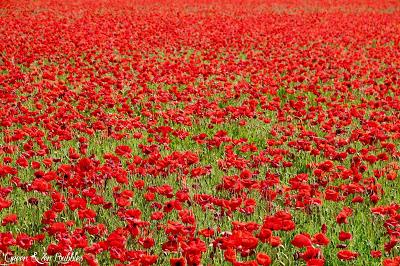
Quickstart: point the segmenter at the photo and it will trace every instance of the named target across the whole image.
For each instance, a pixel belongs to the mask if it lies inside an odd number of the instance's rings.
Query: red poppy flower
[[[186,266],[186,262],[184,258],[182,257],[180,258],[171,258],[170,261],[170,265],[173,266]]]
[[[356,259],[359,255],[357,252],[355,252],[347,250],[341,250],[337,253],[337,257],[341,260],[343,260],[348,261]]]
[[[128,146],[124,145],[120,145],[116,147],[115,152],[117,154],[121,156],[123,156],[127,158],[130,158],[131,157],[132,149]]]
[[[316,258],[312,258],[314,259],[310,259],[306,261],[306,265],[309,266],[323,266],[325,265],[325,261],[324,259]]]
[[[305,247],[313,245],[312,244],[311,240],[309,236],[304,234],[299,234],[295,236],[291,243],[296,247],[300,248]]]
[[[8,224],[12,224],[17,222],[18,218],[19,217],[15,214],[10,214],[6,216],[5,216],[2,221],[2,225],[4,226]]]
[[[336,222],[339,224],[344,223],[348,223],[347,218],[352,215],[352,210],[348,207],[344,207],[342,211],[338,214],[336,218]]]
[[[321,233],[316,233],[318,234],[315,234],[312,240],[312,241],[314,244],[323,245],[325,246],[329,244],[330,240],[329,239],[325,234]]]
[[[224,251],[224,259],[227,261],[232,263],[236,261],[236,251],[232,248],[228,248],[228,249]]]
[[[339,234],[339,240],[344,241],[353,239],[352,238],[352,234],[348,232],[344,232],[342,230]]]
[[[370,255],[372,256],[370,257],[376,258],[380,258],[382,256],[382,252],[380,251],[371,250]]]
[[[271,264],[271,258],[266,254],[261,252],[257,254],[256,259],[258,264],[260,265],[267,266]]]
[[[277,247],[281,245],[282,243],[282,241],[280,237],[276,236],[271,236],[268,241],[269,244],[273,247]]]
[[[394,258],[386,258],[388,259],[383,260],[383,265],[386,266],[396,266],[400,265],[400,256],[398,256]]]

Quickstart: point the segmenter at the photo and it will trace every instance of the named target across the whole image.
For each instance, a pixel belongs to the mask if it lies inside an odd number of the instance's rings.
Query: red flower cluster
[[[12,0],[0,2],[0,232],[0,261],[13,256],[26,256],[45,251],[50,256],[65,256],[74,252],[88,265],[221,265],[227,262],[233,265],[291,265],[299,261],[307,265],[336,265],[349,261],[362,265],[400,265],[399,249],[400,239],[399,141],[400,137],[400,3],[394,0],[316,1],[297,0],[256,1],[182,1],[75,0],[61,2],[49,0]],[[20,262],[24,265],[38,265],[31,259]],[[79,261],[70,261],[65,265],[79,265]]]

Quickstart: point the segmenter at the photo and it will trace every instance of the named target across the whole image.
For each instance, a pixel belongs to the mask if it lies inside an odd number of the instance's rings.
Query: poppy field
[[[88,0],[61,1],[49,0],[0,1],[0,265],[164,265],[185,266],[204,265],[264,266],[271,265],[373,265],[400,266],[400,2],[396,0],[337,0],[212,1]]]

